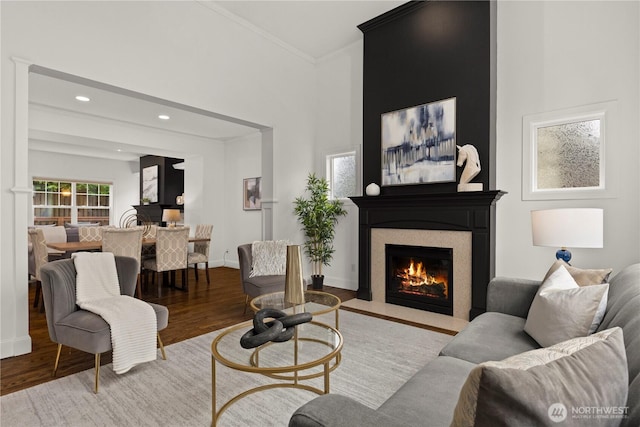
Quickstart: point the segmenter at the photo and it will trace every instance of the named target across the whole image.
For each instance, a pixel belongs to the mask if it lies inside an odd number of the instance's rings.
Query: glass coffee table
[[[250,303],[251,309],[255,312],[265,308],[273,308],[290,313],[295,312],[297,313],[305,311],[310,312],[314,317],[331,312],[335,312],[335,328],[339,330],[339,308],[341,304],[341,300],[336,296],[329,293],[320,291],[304,290],[305,305],[295,305],[284,301],[284,292],[278,292],[262,295],[254,298]]]
[[[329,363],[334,359],[339,359],[343,343],[343,337],[337,329],[328,325],[314,321],[296,326],[294,337],[290,340],[282,343],[269,342],[253,349],[243,349],[240,344],[240,337],[254,326],[251,320],[225,330],[214,339],[211,345],[212,363],[212,426],[216,425],[222,413],[239,400],[253,393],[276,388],[297,388],[320,394],[329,394],[330,382],[329,374],[333,370]],[[262,375],[273,378],[278,378],[279,382],[255,387],[242,392],[234,397],[217,409],[216,384],[216,363],[221,364],[237,371]],[[324,381],[323,389],[300,383],[300,381],[323,375]],[[281,382],[284,378],[288,382]]]

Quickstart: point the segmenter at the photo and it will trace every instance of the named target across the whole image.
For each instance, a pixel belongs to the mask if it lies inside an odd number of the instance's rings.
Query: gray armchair
[[[284,291],[286,275],[271,275],[250,277],[252,266],[252,244],[245,244],[238,246],[239,267],[240,267],[242,285],[245,296],[245,302],[244,313],[246,313],[246,309],[248,305],[249,298],[253,299],[257,296],[274,292]]]
[[[83,351],[95,354],[95,387],[94,392],[98,393],[100,361],[100,353],[112,350],[110,325],[96,314],[80,309],[76,304],[76,272],[73,259],[49,262],[41,268],[41,279],[48,329],[51,340],[59,344],[53,372],[54,377],[57,370],[62,347],[64,345]],[[121,294],[133,296],[136,286],[139,269],[139,263],[135,258],[116,256],[115,258]],[[150,303],[156,314],[158,331],[166,328],[168,321],[168,308],[159,305]],[[157,336],[163,359],[167,360],[159,333]]]

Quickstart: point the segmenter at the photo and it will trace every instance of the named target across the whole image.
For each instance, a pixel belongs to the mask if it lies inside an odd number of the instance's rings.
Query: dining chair
[[[78,228],[78,237],[80,242],[91,242],[98,241],[102,240],[102,233],[105,227],[97,226],[83,226]]]
[[[208,263],[209,257],[210,240],[212,235],[213,225],[207,224],[197,224],[194,238],[206,239],[210,239],[205,242],[195,242],[193,252],[188,252],[188,265],[194,265],[195,275],[196,281],[198,281],[198,263],[205,263],[205,268],[207,284],[210,284],[210,280]]]
[[[155,239],[156,238],[158,226],[154,224],[152,224],[147,227],[143,226],[140,226],[147,231],[143,234],[143,238]]]
[[[109,228],[102,231],[102,252],[110,252],[117,256],[125,256],[137,259],[139,265],[141,265],[141,257],[143,230],[134,228]],[[142,300],[142,294],[141,290],[140,277],[138,277],[136,284],[136,293],[138,298]]]
[[[41,267],[48,263],[48,255],[47,247],[43,231],[39,228],[32,228],[28,230],[29,238],[32,247],[33,265],[29,272],[35,279],[35,287],[36,285],[33,307],[36,308],[40,307],[40,312],[44,312],[44,306],[41,293],[42,286],[41,277]]]
[[[48,243],[67,243],[67,234],[66,230],[64,226],[36,226],[35,228],[42,230],[45,242]],[[47,247],[48,257],[49,261],[51,261],[68,257],[67,253]]]
[[[143,230],[143,239],[155,239],[157,231],[158,226],[154,224],[149,225],[138,225],[132,228],[138,228]],[[155,257],[155,245],[142,245],[142,265],[146,259],[150,259]]]
[[[156,234],[156,254],[154,258],[147,259],[143,261],[143,268],[145,276],[147,271],[155,272],[155,276],[160,276],[159,273],[172,272],[172,276],[175,277],[175,270],[182,270],[182,290],[188,291],[188,276],[187,271],[189,235],[189,227],[178,227],[172,228],[158,227]],[[158,296],[161,296],[161,288],[163,284],[158,277]]]

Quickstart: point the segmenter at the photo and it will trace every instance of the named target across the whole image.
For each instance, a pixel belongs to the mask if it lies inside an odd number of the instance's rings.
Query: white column
[[[262,172],[261,183],[262,199],[261,203],[262,209],[262,240],[273,240],[273,228],[274,220],[273,218],[276,200],[274,200],[273,160],[273,128],[261,129],[262,139],[262,160],[261,168]]]
[[[13,134],[13,185],[11,189],[14,198],[7,197],[13,205],[13,218],[3,219],[2,224],[10,223],[10,229],[3,227],[3,241],[13,242],[12,253],[0,252],[0,258],[3,262],[2,269],[7,271],[2,274],[2,335],[0,345],[0,357],[3,358],[31,352],[31,339],[29,335],[28,282],[28,255],[27,234],[29,201],[32,196],[32,189],[28,179],[28,91],[30,62],[17,58],[12,58],[15,65],[15,80]],[[3,168],[8,164],[3,161]]]

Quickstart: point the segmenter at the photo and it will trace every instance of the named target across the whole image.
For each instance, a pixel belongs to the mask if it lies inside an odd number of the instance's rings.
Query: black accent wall
[[[495,189],[495,76],[496,5],[488,0],[470,1],[434,1],[410,2],[359,26],[364,35],[363,116],[363,187],[373,182],[381,186],[381,114],[388,112],[456,97],[456,145],[473,144],[478,151],[482,170],[471,182],[483,183],[483,192],[456,192],[462,168],[456,168],[456,182],[382,187],[380,197],[351,197],[359,208],[359,271],[358,298],[371,301],[371,229],[378,228],[418,229],[462,231],[472,233],[472,306],[469,314],[470,320],[486,310],[487,283],[494,276],[495,256],[495,204],[505,193]]]
[[[427,1],[408,3],[358,26],[364,34],[363,119],[363,187],[373,182],[381,185],[381,114],[422,104],[456,97],[456,121],[457,145],[473,144],[479,153],[482,170],[471,182],[482,182],[485,190],[494,189],[495,103],[495,6],[488,1]],[[425,194],[451,192],[457,192],[457,182],[381,187],[381,195]],[[458,182],[462,168],[456,168]]]

